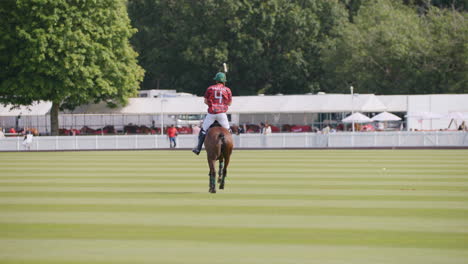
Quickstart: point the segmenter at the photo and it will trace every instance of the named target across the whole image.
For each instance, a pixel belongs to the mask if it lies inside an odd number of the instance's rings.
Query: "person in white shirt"
[[[30,150],[33,140],[33,135],[30,131],[26,131],[26,134],[24,138],[23,143],[22,143],[25,149],[26,150]]]
[[[268,122],[266,122],[263,129],[263,133],[264,135],[268,135],[272,133],[272,131],[271,127]]]

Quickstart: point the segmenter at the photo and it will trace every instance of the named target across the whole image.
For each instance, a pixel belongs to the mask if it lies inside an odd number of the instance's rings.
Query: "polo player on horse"
[[[226,76],[223,72],[218,72],[214,78],[216,84],[209,86],[206,91],[204,97],[204,103],[208,105],[208,113],[205,118],[203,124],[202,128],[198,136],[198,143],[196,147],[191,151],[198,155],[199,155],[203,145],[206,135],[206,133],[211,125],[216,121],[223,127],[229,130],[230,127],[226,112],[231,104],[232,102],[232,94],[230,89],[225,85],[226,81]]]

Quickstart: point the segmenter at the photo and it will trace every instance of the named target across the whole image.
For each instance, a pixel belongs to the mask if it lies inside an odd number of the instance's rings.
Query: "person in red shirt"
[[[170,148],[175,148],[176,146],[176,138],[178,134],[178,132],[174,125],[171,125],[167,130],[167,135],[170,141]]]
[[[231,104],[232,102],[232,94],[230,88],[224,85],[227,82],[225,73],[218,72],[214,78],[216,84],[208,87],[205,93],[204,97],[204,101],[208,106],[208,113],[203,121],[203,125],[198,137],[198,143],[196,147],[191,151],[198,155],[199,155],[203,145],[206,136],[206,132],[212,124],[216,121],[223,127],[229,130],[230,127],[226,112]]]

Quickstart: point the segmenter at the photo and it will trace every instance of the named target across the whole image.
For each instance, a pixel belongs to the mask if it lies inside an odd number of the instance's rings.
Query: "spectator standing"
[[[199,134],[201,129],[200,128],[198,125],[193,125],[192,128],[192,133],[193,135],[197,135]]]
[[[167,130],[167,135],[170,141],[170,148],[175,148],[176,146],[176,138],[178,134],[178,132],[174,125],[171,125]]]
[[[272,131],[271,127],[268,122],[265,122],[264,126],[263,127],[263,132],[261,132],[265,135],[268,135],[272,133]]]
[[[25,149],[26,150],[30,150],[33,140],[33,134],[28,130],[27,130],[24,138],[23,143],[22,143]]]
[[[0,139],[5,138],[5,136],[2,128],[0,126]]]
[[[467,130],[467,126],[466,125],[464,120],[458,128],[459,131],[466,131]]]
[[[322,129],[322,134],[326,134],[330,133],[330,126],[327,125],[326,127]]]
[[[385,124],[382,122],[378,122],[377,126],[377,130],[380,131],[384,131],[385,129]]]
[[[260,131],[258,131],[262,134],[264,134],[265,126],[265,125],[262,121],[260,124]]]
[[[262,135],[263,133],[262,142],[263,147],[267,147],[269,145],[268,135],[270,135],[272,133],[271,126],[267,123],[269,122],[265,122],[265,124],[261,123],[262,126],[261,131]]]

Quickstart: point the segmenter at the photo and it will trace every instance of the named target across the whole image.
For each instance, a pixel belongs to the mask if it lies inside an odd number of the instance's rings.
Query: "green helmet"
[[[218,72],[214,78],[215,81],[222,82],[224,83],[227,82],[226,75],[222,72]]]

